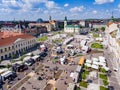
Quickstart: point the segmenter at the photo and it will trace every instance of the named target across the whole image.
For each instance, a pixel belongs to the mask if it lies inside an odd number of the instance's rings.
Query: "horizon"
[[[51,14],[52,20],[64,20],[64,17],[67,16],[68,20],[76,20],[93,19],[107,19],[111,18],[113,12],[114,19],[115,18],[120,18],[120,14],[119,16],[120,10],[120,1],[118,0],[63,0],[65,1],[61,0],[1,0],[0,3],[0,10],[1,14],[0,21],[10,21],[15,19],[17,21],[24,20],[31,21],[35,21],[39,18],[41,18],[46,21],[47,20],[49,20],[49,17]]]

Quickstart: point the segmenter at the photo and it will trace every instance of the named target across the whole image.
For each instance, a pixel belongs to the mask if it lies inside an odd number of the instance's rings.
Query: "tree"
[[[101,29],[104,33],[105,30],[105,27],[101,27]]]
[[[6,66],[8,69],[12,66],[8,63]]]

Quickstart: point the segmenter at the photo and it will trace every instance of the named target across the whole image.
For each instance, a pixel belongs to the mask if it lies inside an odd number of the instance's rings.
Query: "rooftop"
[[[0,41],[0,47],[5,46],[12,44],[18,39],[26,39],[35,38],[33,36],[25,34],[19,34],[17,35],[16,33],[15,35],[7,37],[1,38]]]

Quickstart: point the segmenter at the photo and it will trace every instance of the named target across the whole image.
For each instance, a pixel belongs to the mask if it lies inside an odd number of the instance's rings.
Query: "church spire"
[[[49,21],[53,20],[52,19],[50,14],[49,17]]]
[[[64,21],[67,21],[67,17],[66,15]]]
[[[113,13],[112,11],[112,15],[110,21],[110,22],[114,22],[114,20],[115,22]]]

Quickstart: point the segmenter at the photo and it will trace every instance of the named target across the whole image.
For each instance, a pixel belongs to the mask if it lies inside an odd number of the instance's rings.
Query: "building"
[[[41,30],[43,29],[41,29],[40,28],[46,27],[46,31],[48,32],[52,31],[57,30],[58,26],[57,22],[56,21],[51,19],[51,15],[49,18],[49,21],[44,22],[45,21],[40,20],[38,21],[40,22],[34,23],[29,23],[29,27],[36,27],[38,28]],[[39,21],[43,21],[41,22]],[[43,32],[45,31],[42,31]],[[41,32],[41,31],[40,31],[40,32]]]
[[[4,32],[0,32],[0,60],[9,59],[11,57],[13,56],[11,55],[16,55],[17,56],[21,54],[25,51],[27,51],[32,48],[36,45],[36,38],[30,35],[19,33],[12,32],[6,31],[2,31]]]
[[[69,33],[79,33],[80,31],[80,26],[78,25],[68,25],[67,22],[67,17],[65,17],[64,24],[64,32]]]
[[[110,21],[106,26],[106,34],[105,41],[107,45],[110,50],[111,53],[112,51],[113,55],[112,54],[113,58],[113,64],[115,69],[119,71],[119,75],[120,73],[120,29],[119,25],[120,27],[120,22],[115,22],[111,21],[113,22]]]

